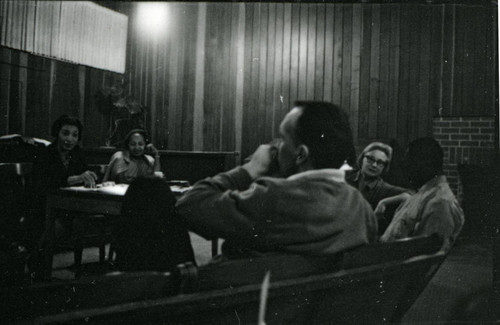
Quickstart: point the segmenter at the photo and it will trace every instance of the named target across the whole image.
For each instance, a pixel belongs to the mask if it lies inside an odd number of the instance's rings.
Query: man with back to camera
[[[243,256],[256,252],[278,251],[308,255],[328,255],[374,241],[377,234],[377,222],[370,206],[358,191],[345,182],[344,171],[337,169],[354,155],[353,139],[347,116],[340,108],[329,102],[295,102],[294,108],[285,116],[280,126],[281,142],[276,148],[270,145],[260,145],[253,155],[250,161],[229,171],[198,182],[193,188],[180,199],[177,205],[179,214],[190,229],[208,239],[221,238],[226,240],[222,249],[225,256],[231,258]],[[276,158],[281,177],[267,177]]]
[[[443,172],[443,150],[435,139],[429,137],[416,139],[410,143],[403,163],[409,178],[410,184],[418,191],[398,208],[392,221],[380,240],[385,242],[410,236],[428,235],[436,233],[444,240],[442,249],[448,252],[461,230],[464,223],[464,214],[448,184]]]

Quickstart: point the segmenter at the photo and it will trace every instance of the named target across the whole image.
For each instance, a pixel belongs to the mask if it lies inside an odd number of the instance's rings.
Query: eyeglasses
[[[378,160],[371,156],[367,155],[363,156],[366,158],[368,163],[371,165],[373,165],[375,162],[378,167],[385,167],[387,165],[387,161],[379,160]]]

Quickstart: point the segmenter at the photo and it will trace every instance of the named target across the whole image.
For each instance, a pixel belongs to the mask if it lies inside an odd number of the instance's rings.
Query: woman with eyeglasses
[[[390,217],[386,219],[386,211],[390,210],[389,214],[392,215],[395,209],[401,203],[410,197],[410,191],[404,188],[392,185],[384,181],[381,177],[383,173],[388,171],[392,156],[392,149],[390,146],[380,142],[374,142],[366,146],[358,158],[358,165],[360,169],[347,177],[347,182],[359,190],[372,207],[379,221],[379,234],[385,229],[390,221]]]

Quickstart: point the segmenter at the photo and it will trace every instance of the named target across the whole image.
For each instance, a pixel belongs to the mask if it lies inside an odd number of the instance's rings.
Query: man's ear
[[[296,163],[297,165],[301,165],[305,163],[308,160],[309,156],[309,150],[307,146],[303,144],[302,143],[299,147],[298,153],[296,157]]]

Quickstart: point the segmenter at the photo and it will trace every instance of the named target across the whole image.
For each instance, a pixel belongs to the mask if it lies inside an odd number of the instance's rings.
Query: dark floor
[[[403,319],[403,324],[483,324],[500,323],[494,321],[498,316],[498,310],[500,306],[490,301],[493,277],[493,263],[491,241],[474,239],[458,241],[429,284]],[[59,279],[72,279],[74,274],[70,267],[73,263],[73,257],[72,253],[57,254],[54,260],[54,270],[52,276]],[[211,259],[211,243],[196,235],[191,234],[192,241],[198,265],[203,265]],[[83,259],[84,267],[84,276],[102,272],[98,263],[98,248],[89,248],[84,251]]]

